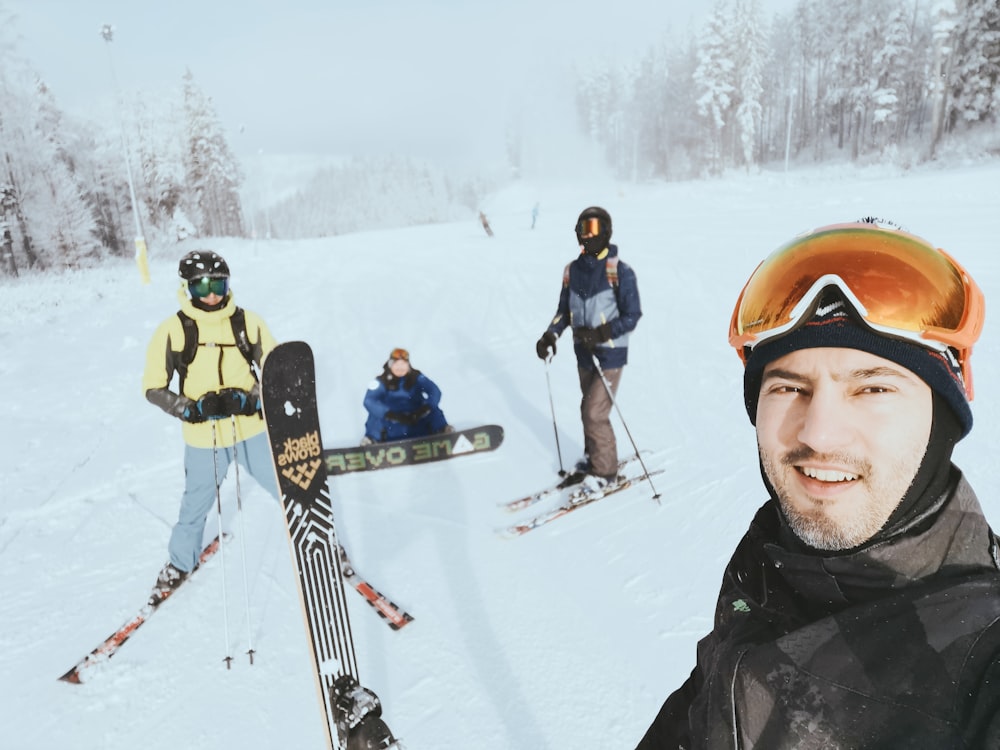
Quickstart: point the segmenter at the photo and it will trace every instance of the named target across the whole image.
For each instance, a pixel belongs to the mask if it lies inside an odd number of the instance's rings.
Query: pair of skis
[[[590,491],[581,484],[585,475],[581,472],[572,472],[554,485],[535,493],[510,501],[501,503],[500,507],[509,512],[517,512],[559,497],[560,501],[553,507],[498,530],[498,534],[506,538],[515,538],[548,524],[581,508],[646,481],[652,476],[660,474],[663,470],[647,471],[637,454],[618,462],[618,479],[597,491]]]
[[[73,684],[82,684],[90,668],[107,662],[174,592],[218,552],[220,545],[219,537],[215,537],[205,548],[199,557],[199,566],[175,588],[165,591],[154,588],[147,601],[134,616],[125,622],[82,659],[58,679]],[[414,619],[411,615],[376,589],[364,578],[358,574],[343,552],[341,558],[345,581],[352,586],[393,630],[399,630]]]

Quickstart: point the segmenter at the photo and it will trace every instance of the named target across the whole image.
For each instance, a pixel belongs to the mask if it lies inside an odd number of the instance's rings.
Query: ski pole
[[[563,465],[559,438],[554,406],[551,382],[549,371],[549,364],[551,357],[545,358],[545,370],[548,393],[549,400],[558,458],[559,462],[559,476],[566,476],[566,472]]]
[[[225,647],[226,655],[224,659],[227,669],[231,668],[232,657],[229,636],[229,626],[225,556],[225,546],[223,542],[223,531],[220,483],[218,469],[218,448],[217,425],[216,420],[212,420],[213,450],[213,464],[215,481],[216,503],[218,521],[219,549],[222,572],[224,627]]]
[[[241,555],[247,628],[248,652],[250,662],[252,666],[255,651],[252,645],[252,633],[249,592],[248,585],[245,524],[242,506],[242,496],[240,484],[240,474],[237,450],[238,441],[235,415],[231,415],[235,472],[237,511],[241,545]],[[245,456],[247,450],[244,446]]]
[[[650,486],[654,494],[653,499],[659,501],[660,495],[656,490],[644,461],[618,405],[616,398],[595,353],[591,351],[592,360],[603,383],[611,402],[614,407],[630,441],[642,468],[644,475]]]

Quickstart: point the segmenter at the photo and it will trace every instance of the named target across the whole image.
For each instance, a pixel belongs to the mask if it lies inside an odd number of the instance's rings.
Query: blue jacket
[[[579,257],[566,266],[557,312],[547,330],[558,336],[567,328],[596,328],[605,323],[610,323],[611,339],[598,345],[594,351],[603,369],[618,369],[627,363],[629,334],[636,326],[642,314],[636,276],[632,268],[618,259],[618,247],[611,243],[606,252],[597,257],[581,253]],[[579,368],[587,370],[595,370],[589,349],[578,343],[573,342]],[[613,276],[617,272],[617,288],[609,280],[609,275]]]
[[[434,382],[417,370],[412,370],[402,379],[396,378],[387,368],[371,383],[364,397],[363,404],[369,414],[366,424],[366,435],[376,441],[396,440],[433,434],[441,431],[448,424],[439,406],[441,392]]]

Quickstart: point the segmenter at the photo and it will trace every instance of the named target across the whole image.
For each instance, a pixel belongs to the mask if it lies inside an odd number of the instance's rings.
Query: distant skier
[[[489,237],[494,237],[493,232],[486,216],[481,210],[479,216],[480,221],[485,231]]]
[[[609,243],[612,231],[611,217],[605,209],[596,206],[585,209],[579,216],[575,230],[580,249],[580,256],[565,267],[562,288],[555,317],[536,344],[536,354],[543,360],[555,355],[557,337],[568,327],[572,327],[582,397],[581,410],[586,454],[577,464],[577,471],[583,474],[583,486],[595,493],[617,479],[618,456],[615,434],[609,418],[613,402],[593,361],[596,357],[613,393],[617,392],[623,368],[627,361],[629,335],[642,315],[636,275],[632,268],[619,260],[617,246]]]
[[[368,413],[362,445],[443,433],[454,432],[439,406],[442,393],[437,385],[425,375],[411,366],[407,349],[395,348],[383,366],[383,371],[370,385],[362,402]]]
[[[536,201],[532,209],[531,216],[531,229],[535,228],[538,215],[539,211],[539,205]]]
[[[264,321],[254,313],[237,307],[229,284],[230,270],[225,260],[213,251],[199,250],[187,253],[179,262],[181,312],[166,319],[156,330],[148,346],[142,385],[147,400],[183,422],[185,486],[178,518],[169,541],[169,560],[157,577],[156,588],[163,590],[173,589],[196,567],[202,544],[206,518],[216,501],[217,482],[223,479],[234,458],[276,499],[280,500],[259,400],[259,385],[251,363],[257,367],[276,343]],[[178,382],[176,391],[170,388],[176,374]]]

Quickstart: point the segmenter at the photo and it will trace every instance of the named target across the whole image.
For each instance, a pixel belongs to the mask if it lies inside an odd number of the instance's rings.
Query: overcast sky
[[[567,118],[555,128],[572,125],[571,101],[574,66],[587,66],[595,58],[626,62],[637,58],[658,38],[683,39],[704,20],[709,4],[677,0],[353,0],[0,0],[0,6],[15,14],[21,54],[39,71],[63,108],[84,114],[107,110],[113,100],[112,65],[121,91],[165,92],[179,86],[186,68],[212,100],[237,152],[336,154],[389,151],[423,156],[481,154],[485,148],[500,148],[505,127],[518,117],[536,122]],[[794,6],[794,0],[761,0],[768,14]],[[99,31],[106,22],[116,29],[109,48]]]

